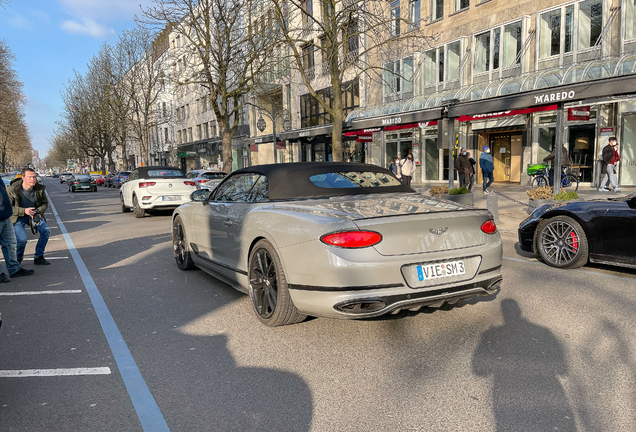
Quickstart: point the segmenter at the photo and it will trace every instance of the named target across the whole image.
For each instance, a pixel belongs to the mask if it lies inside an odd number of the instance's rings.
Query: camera
[[[36,208],[35,212],[32,217],[32,222],[35,226],[36,225],[40,222],[41,218],[41,214],[40,213]]]

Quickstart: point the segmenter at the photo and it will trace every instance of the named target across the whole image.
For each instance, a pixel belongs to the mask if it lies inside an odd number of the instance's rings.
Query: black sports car
[[[564,202],[540,206],[525,220],[520,225],[518,231],[520,248],[525,251],[539,254],[543,261],[552,266],[560,268],[574,268],[582,266],[589,262],[608,264],[636,268],[636,193],[627,196],[600,200]]]

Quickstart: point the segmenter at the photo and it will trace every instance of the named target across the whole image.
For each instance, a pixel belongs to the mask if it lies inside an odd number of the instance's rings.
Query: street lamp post
[[[278,109],[274,106],[272,106],[272,111],[257,106],[259,117],[257,123],[257,127],[261,133],[265,130],[266,126],[266,122],[263,116],[264,113],[272,122],[274,145],[274,163],[278,163],[277,158],[277,141],[278,143],[276,128],[276,123],[279,118],[283,120],[282,126],[285,131],[289,131],[291,128],[291,122],[288,110],[284,109]]]

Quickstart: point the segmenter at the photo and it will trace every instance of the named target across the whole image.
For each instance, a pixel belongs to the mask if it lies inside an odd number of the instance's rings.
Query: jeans
[[[607,171],[602,181],[601,182],[601,187],[605,188],[607,189],[611,183],[612,188],[615,189],[618,187],[617,184],[617,180],[616,169],[615,165],[609,164],[607,166]]]
[[[23,217],[19,218],[14,227],[15,235],[17,242],[17,259],[21,261],[23,258],[24,252],[27,242],[27,237],[25,229],[25,225],[28,225],[30,218],[28,215]],[[39,238],[36,246],[34,258],[38,258],[44,256],[44,251],[49,239],[50,231],[44,219],[41,219],[37,226],[37,229],[39,233]]]
[[[494,176],[493,172],[490,172],[482,171],[483,177],[483,191],[486,191],[487,188],[491,186],[491,185],[494,181]]]
[[[9,276],[20,269],[20,264],[17,260],[16,249],[17,243],[13,225],[10,218],[0,221],[0,244]]]

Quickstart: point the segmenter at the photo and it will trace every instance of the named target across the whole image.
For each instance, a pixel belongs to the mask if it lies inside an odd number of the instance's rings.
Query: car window
[[[186,177],[189,178],[194,178],[198,177],[198,172],[196,171],[191,171],[187,173]]]
[[[148,173],[148,177],[184,177],[183,173],[179,170],[169,169],[163,169],[159,170],[149,170]]]
[[[222,179],[226,177],[228,175],[227,174],[219,172],[220,173],[211,173],[207,172],[209,173],[203,173],[199,176],[205,179],[214,180]]]
[[[72,177],[72,178],[76,180],[87,181],[87,180],[90,181],[91,179],[90,175],[76,175]]]
[[[252,188],[249,195],[248,200],[250,202],[258,202],[269,201],[269,196],[267,176],[261,175],[256,182]]]
[[[230,202],[245,202],[250,201],[250,192],[261,176],[260,174],[252,173],[245,173],[236,175],[224,182],[216,192],[214,197],[215,201]]]
[[[338,172],[317,174],[308,179],[316,186],[320,188],[334,188],[383,187],[397,186],[401,185],[400,181],[396,178],[381,172]]]

